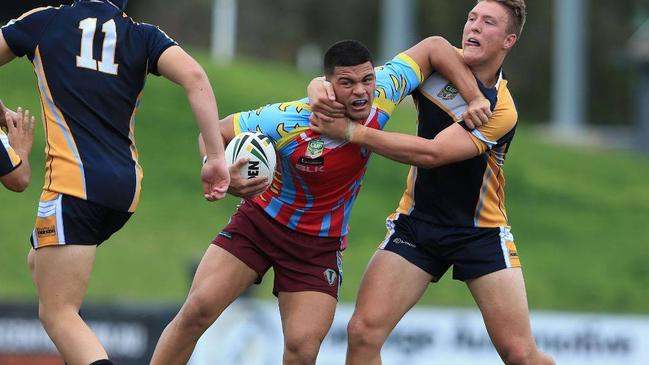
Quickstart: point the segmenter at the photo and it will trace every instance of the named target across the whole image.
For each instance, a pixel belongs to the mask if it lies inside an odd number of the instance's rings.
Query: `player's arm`
[[[433,139],[429,139],[407,134],[384,131],[365,127],[356,123],[349,123],[354,126],[350,134],[350,142],[363,146],[379,154],[396,161],[424,168],[433,168],[472,158],[481,153],[474,142],[469,132],[464,129],[460,124],[454,123],[441,132]]]
[[[433,36],[425,39],[404,52],[414,60],[418,65],[425,79],[430,76],[433,71],[437,71],[454,85],[468,104],[467,110],[462,117],[469,129],[473,129],[487,123],[491,113],[489,101],[483,95],[478,86],[474,75],[465,63],[463,58],[451,44],[444,37]]]
[[[262,176],[246,179],[240,176],[239,172],[242,167],[250,161],[246,158],[241,158],[229,167],[230,181],[227,192],[232,195],[243,198],[255,197],[265,191],[268,186],[268,179]],[[219,122],[221,136],[225,146],[235,137],[234,120],[234,115],[230,115]],[[199,152],[205,162],[206,151],[205,144],[202,136],[200,133],[198,139]]]
[[[20,158],[20,165],[15,169],[7,174],[0,177],[0,182],[8,189],[17,192],[21,192],[25,190],[29,184],[31,179],[31,170],[29,162],[29,157],[32,147],[35,122],[35,118],[31,116],[29,110],[24,112],[18,107],[17,118],[14,118],[12,114],[8,113],[4,115],[7,126],[7,135],[12,148]]]
[[[0,30],[0,66],[1,66],[11,61],[16,57],[10,48],[6,41],[2,32],[2,30]]]
[[[204,187],[205,198],[210,201],[218,200],[224,197],[229,183],[229,175],[224,156],[223,142],[220,135],[218,119],[218,112],[215,97],[207,75],[201,66],[179,46],[173,46],[166,49],[161,55],[157,64],[158,71],[168,79],[182,86],[185,90],[192,110],[194,114],[201,133],[204,137],[207,161],[202,170],[201,177]]]
[[[0,66],[1,66],[11,61],[16,57],[11,50],[4,37],[0,28]],[[5,113],[9,112],[12,113],[12,116],[17,117],[17,115],[12,111],[6,108],[0,100],[0,126],[6,127]]]

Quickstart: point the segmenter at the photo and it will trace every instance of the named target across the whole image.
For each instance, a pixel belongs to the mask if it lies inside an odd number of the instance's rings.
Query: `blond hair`
[[[510,19],[508,31],[515,34],[519,37],[521,36],[526,20],[526,7],[525,0],[477,0],[477,3],[484,1],[491,1],[496,2],[508,9]]]

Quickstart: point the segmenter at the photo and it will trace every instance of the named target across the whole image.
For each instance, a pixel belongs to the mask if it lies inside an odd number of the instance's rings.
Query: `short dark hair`
[[[372,55],[366,46],[360,42],[355,40],[343,40],[332,45],[326,52],[324,58],[324,69],[325,75],[329,76],[332,75],[335,67],[354,66],[369,62],[374,66]]]

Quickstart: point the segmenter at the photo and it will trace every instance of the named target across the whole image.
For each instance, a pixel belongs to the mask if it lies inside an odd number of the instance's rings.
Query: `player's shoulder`
[[[7,27],[12,25],[18,22],[42,22],[54,16],[58,13],[64,8],[69,6],[63,5],[56,7],[50,6],[38,7],[30,10],[24,13],[17,18],[10,21],[6,25]]]
[[[498,88],[497,101],[494,111],[494,114],[505,121],[511,124],[515,124],[518,119],[518,113],[515,101],[508,87],[508,82],[506,78],[503,78]]]

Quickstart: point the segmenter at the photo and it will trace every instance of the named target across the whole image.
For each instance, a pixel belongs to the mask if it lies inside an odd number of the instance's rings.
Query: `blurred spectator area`
[[[379,49],[380,1],[354,0],[272,0],[238,0],[236,53],[238,57],[269,60],[295,65],[298,50],[308,44],[324,49],[337,40],[351,38],[360,40],[366,44],[378,55]],[[643,21],[649,18],[649,0],[588,0],[587,5],[586,55],[587,81],[587,124],[632,126],[633,113],[634,68],[627,56],[626,43]],[[513,50],[504,67],[513,93],[526,122],[546,122],[551,118],[550,94],[553,22],[553,1],[532,1],[527,1],[528,19],[521,41]],[[213,0],[166,1],[162,0],[130,0],[128,13],[137,20],[158,24],[171,36],[182,44],[207,48],[210,44],[212,7]],[[421,39],[429,35],[442,35],[455,45],[460,47],[461,33],[467,11],[476,2],[472,0],[435,1],[416,0],[412,16],[416,38]],[[32,7],[48,4],[60,4],[60,1],[8,0],[0,9],[0,19],[5,21]]]

